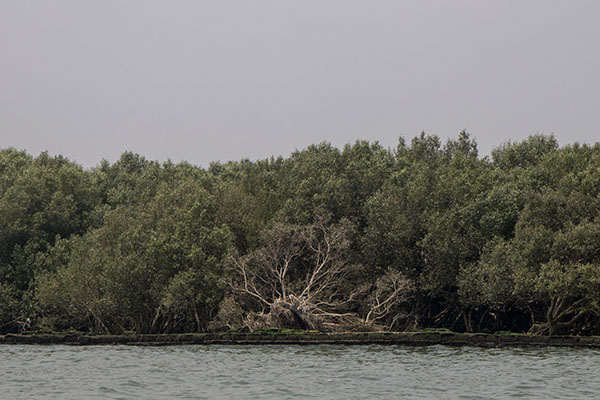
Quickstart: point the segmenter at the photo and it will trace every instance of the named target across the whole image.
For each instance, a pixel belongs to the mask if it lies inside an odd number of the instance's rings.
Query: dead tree
[[[262,246],[254,251],[242,256],[232,255],[229,260],[229,265],[233,272],[230,286],[235,291],[255,299],[262,307],[262,324],[283,328],[331,330],[330,324],[352,315],[341,311],[343,305],[353,300],[347,277],[355,269],[348,261],[350,224],[346,221],[330,225],[322,220],[316,223],[303,226],[280,223],[275,224],[261,235]]]
[[[415,291],[415,287],[411,281],[400,273],[389,268],[385,274],[378,279],[369,294],[367,302],[368,310],[364,319],[365,323],[370,324],[379,324],[385,321],[388,329],[391,329],[402,314],[397,313],[398,307],[407,303],[412,299]]]
[[[324,219],[309,225],[296,225],[277,223],[261,234],[262,246],[244,256],[232,255],[228,263],[231,270],[230,287],[239,294],[254,299],[261,311],[248,316],[246,323],[251,330],[267,327],[326,330],[324,331],[384,329],[382,322],[390,322],[386,318],[411,297],[413,289],[412,284],[400,274],[390,270],[373,284],[354,285],[359,266],[351,264],[349,260],[351,226],[349,222],[344,220],[336,224],[328,224]],[[359,302],[368,306],[362,317],[358,314]],[[392,318],[391,325],[396,321]]]

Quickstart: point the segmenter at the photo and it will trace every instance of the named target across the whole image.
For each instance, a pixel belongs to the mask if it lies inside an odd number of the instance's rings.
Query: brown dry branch
[[[303,329],[317,329],[322,331],[361,330],[384,329],[379,323],[394,311],[396,307],[409,299],[413,290],[412,284],[399,273],[389,271],[373,285],[353,286],[351,277],[358,267],[349,263],[350,239],[351,227],[349,222],[344,220],[336,224],[329,224],[323,219],[313,224],[307,225],[275,224],[261,235],[262,246],[244,256],[232,255],[229,260],[229,267],[232,272],[229,286],[239,295],[254,299],[260,310],[247,316],[245,322],[251,330],[267,327]],[[362,319],[355,311],[358,299],[370,296],[370,308]]]
[[[389,268],[384,275],[378,279],[370,296],[369,303],[370,308],[365,318],[365,323],[376,323],[383,320],[391,315],[396,307],[405,303],[412,299],[415,289],[411,281],[400,273]]]
[[[346,313],[340,311],[344,305],[354,299],[349,289],[348,277],[354,267],[348,263],[350,224],[346,221],[329,225],[323,219],[316,223],[302,226],[280,223],[275,224],[261,236],[263,246],[243,256],[236,255],[230,256],[229,267],[233,271],[230,287],[236,292],[254,299],[262,308],[261,312],[250,315],[245,323],[251,328],[264,324],[272,327],[328,330],[333,321],[343,319]]]

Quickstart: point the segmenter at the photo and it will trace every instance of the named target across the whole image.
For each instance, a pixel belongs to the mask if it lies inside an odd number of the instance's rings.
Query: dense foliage
[[[215,163],[204,169],[186,164],[158,163],[128,152],[112,165],[105,161],[89,171],[60,156],[51,158],[46,152],[35,158],[15,149],[0,150],[0,333],[27,328],[105,332],[189,332],[295,323],[318,329],[339,325],[345,329],[399,329],[435,327],[474,332],[512,331],[557,334],[600,334],[600,144],[559,146],[553,136],[533,135],[523,142],[502,144],[488,157],[479,157],[475,142],[465,132],[443,145],[438,137],[421,134],[408,144],[401,138],[396,149],[386,149],[376,143],[357,142],[340,150],[324,142],[293,153],[289,158]]]

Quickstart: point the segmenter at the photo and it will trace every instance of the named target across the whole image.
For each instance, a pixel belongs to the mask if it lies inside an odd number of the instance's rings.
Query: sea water
[[[11,345],[0,345],[0,399],[342,399],[496,399],[519,398],[570,399],[600,398],[600,351],[591,349],[557,348],[491,348],[434,346],[418,347],[367,345],[354,346],[334,345],[194,345],[161,347],[113,346]]]

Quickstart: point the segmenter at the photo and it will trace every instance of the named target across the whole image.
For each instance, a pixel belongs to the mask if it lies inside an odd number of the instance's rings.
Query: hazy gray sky
[[[446,139],[465,129],[477,138],[482,155],[507,139],[520,140],[534,133],[555,133],[560,143],[600,141],[600,1],[505,0],[439,1],[363,0],[242,0],[238,1],[130,0],[0,0],[0,147],[18,147],[36,155],[42,150],[64,155],[90,168],[104,158],[113,161],[127,149],[152,159],[190,162],[206,166],[210,161],[288,155],[292,150],[325,140],[339,146],[358,139],[379,140],[384,146],[395,146],[400,134],[409,139],[423,131]]]

